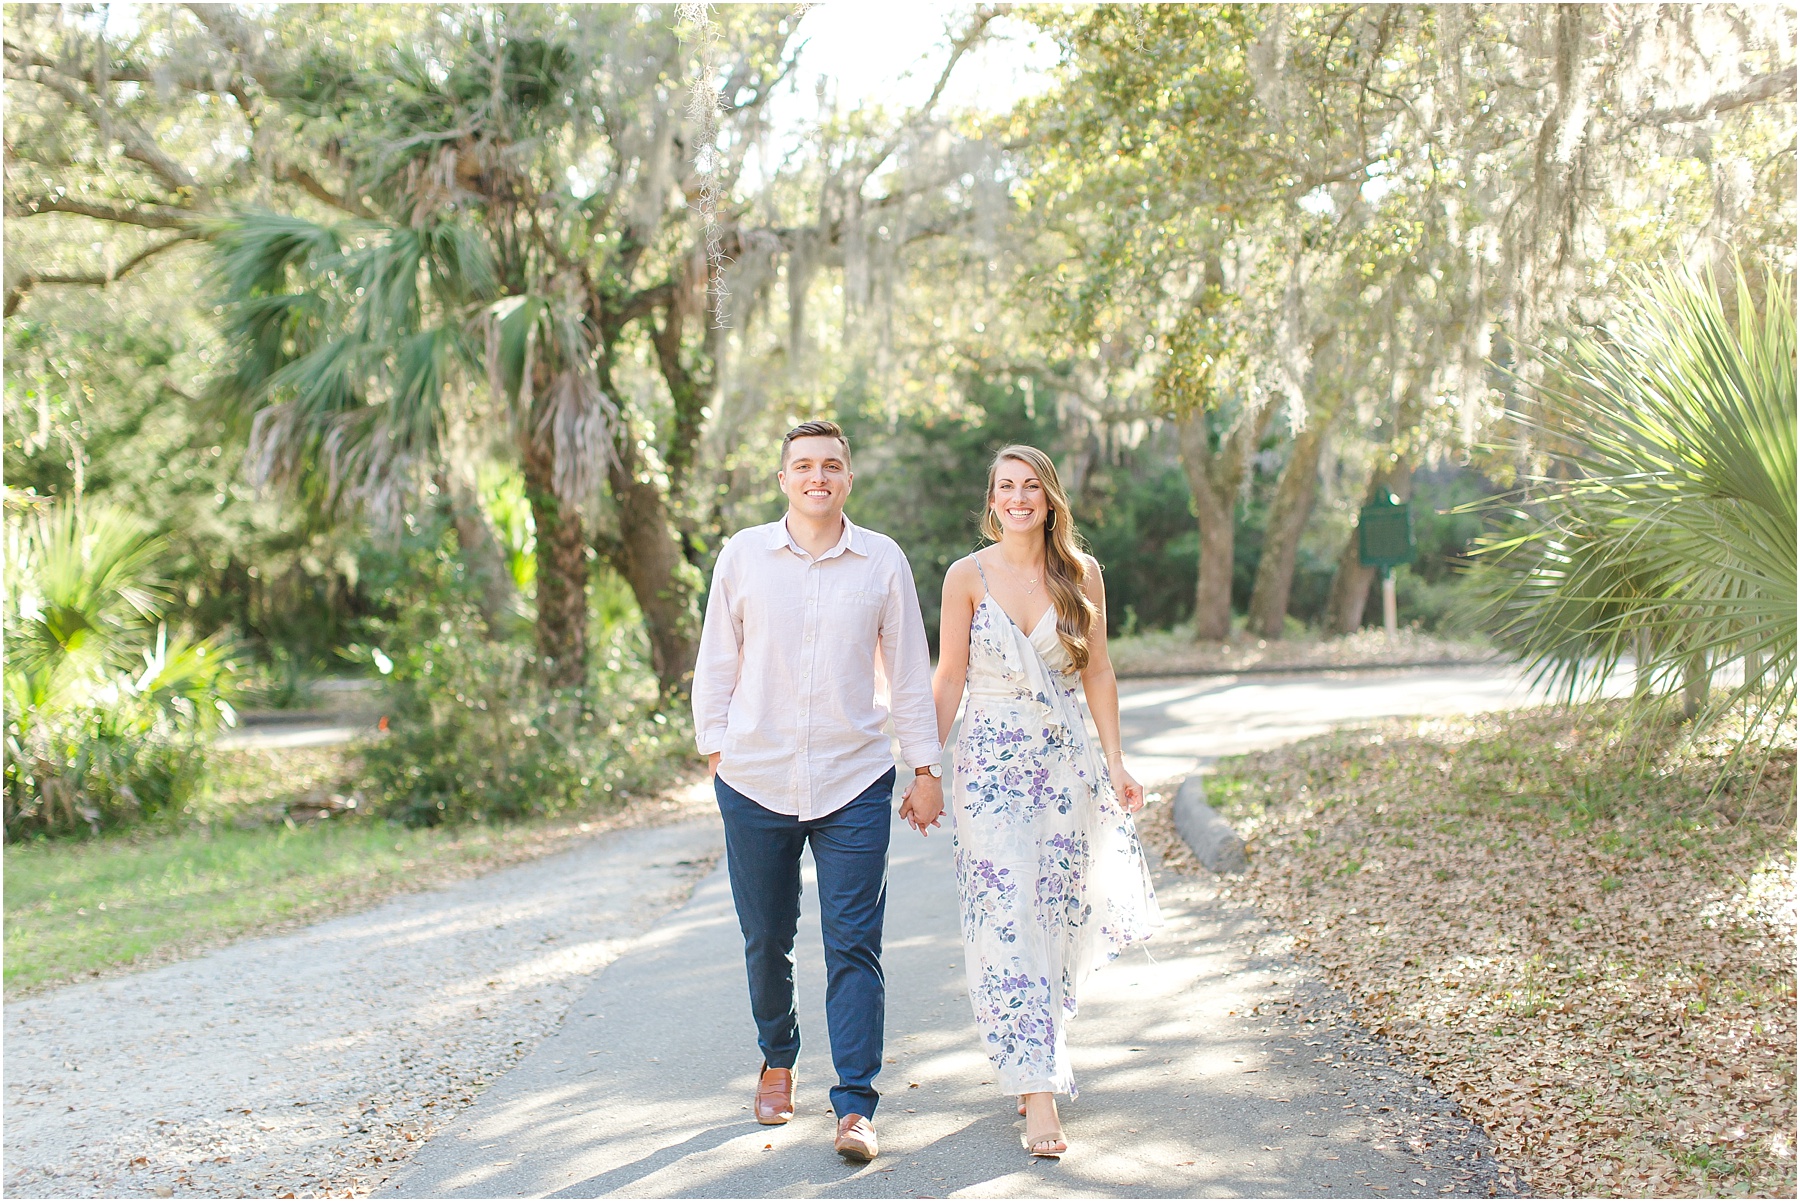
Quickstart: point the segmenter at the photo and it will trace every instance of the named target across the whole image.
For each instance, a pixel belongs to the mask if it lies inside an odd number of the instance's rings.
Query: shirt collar
[[[866,557],[868,552],[865,534],[846,516],[842,516],[843,529],[838,542],[818,559],[822,561],[849,552]],[[786,548],[803,557],[808,557],[789,531],[785,516],[771,525],[768,547],[771,551]]]

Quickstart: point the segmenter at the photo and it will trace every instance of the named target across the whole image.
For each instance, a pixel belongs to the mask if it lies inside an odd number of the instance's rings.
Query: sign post
[[[1415,561],[1417,553],[1409,502],[1402,502],[1390,493],[1361,508],[1358,524],[1359,561],[1364,566],[1375,567],[1381,570],[1384,625],[1387,636],[1391,639],[1397,635],[1397,605],[1392,568]]]

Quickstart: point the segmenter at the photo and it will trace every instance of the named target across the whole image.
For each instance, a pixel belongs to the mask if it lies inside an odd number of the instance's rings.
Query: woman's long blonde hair
[[[1044,490],[1050,510],[1044,527],[1045,581],[1057,615],[1057,631],[1075,672],[1086,668],[1089,657],[1088,639],[1100,610],[1082,589],[1087,570],[1068,500],[1052,459],[1038,448],[1014,444],[999,449],[990,466],[980,532],[991,542],[1000,542],[1003,531],[994,510],[994,487],[999,465],[1008,459],[1025,463],[1037,477]]]

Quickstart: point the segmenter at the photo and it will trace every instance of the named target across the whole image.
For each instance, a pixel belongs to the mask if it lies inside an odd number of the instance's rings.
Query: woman
[[[1054,1095],[1075,1093],[1065,1032],[1077,1009],[1077,992],[1087,973],[1161,924],[1149,876],[1129,814],[1143,807],[1143,787],[1123,768],[1116,680],[1106,651],[1104,590],[1098,563],[1080,550],[1066,496],[1048,455],[1017,444],[1000,450],[990,469],[982,533],[993,543],[951,566],[944,585],[939,665],[933,683],[940,737],[946,736],[967,685],[969,700],[955,754],[955,780],[949,798],[970,992],[977,1023],[1004,1092],[1018,1095],[1031,1155],[1056,1158],[1067,1150]],[[1093,748],[1074,690],[1079,673],[1105,760]]]

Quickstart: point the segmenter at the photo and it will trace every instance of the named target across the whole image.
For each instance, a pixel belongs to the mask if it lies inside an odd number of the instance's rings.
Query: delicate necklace
[[[1026,596],[1033,596],[1040,581],[1039,577],[1033,576],[1025,585]],[[1006,560],[1005,556],[1001,555],[1001,562],[1020,582],[1025,582],[1026,578]]]

